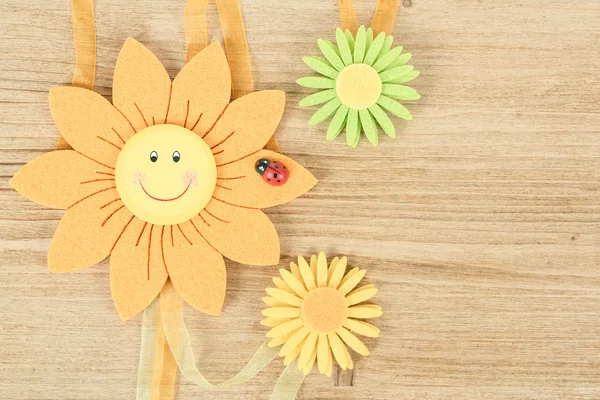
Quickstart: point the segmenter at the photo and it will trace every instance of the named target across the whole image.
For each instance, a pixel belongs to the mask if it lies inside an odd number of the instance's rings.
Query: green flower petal
[[[326,77],[320,76],[309,76],[300,78],[295,82],[304,87],[319,89],[329,89],[334,88],[334,80]]]
[[[411,65],[405,66],[396,67],[396,68],[389,69],[381,73],[380,74],[381,81],[385,83],[400,78],[409,73],[415,68]]]
[[[326,140],[332,140],[336,138],[341,132],[346,125],[347,119],[347,115],[349,110],[348,107],[342,104],[338,109],[331,122],[328,128],[326,136]]]
[[[407,86],[392,84],[383,84],[381,93],[389,97],[399,100],[416,100],[420,98],[420,95],[416,91],[416,90]]]
[[[304,107],[318,105],[327,102],[332,99],[336,97],[336,93],[335,89],[331,89],[327,90],[323,90],[306,97],[300,101],[299,105]]]
[[[356,147],[357,144],[360,137],[361,128],[359,119],[358,110],[354,109],[349,109],[347,118],[346,135],[347,144],[352,147]]]
[[[378,142],[378,135],[377,128],[373,119],[368,109],[362,109],[359,111],[360,121],[366,136],[369,141],[373,146],[377,146]]]
[[[330,78],[335,79],[340,73],[335,69],[324,59],[320,57],[314,56],[302,57],[305,64],[317,72]]]
[[[420,72],[414,70],[396,79],[389,81],[388,83],[400,84],[405,83],[411,81],[417,77],[419,76]]]
[[[309,121],[309,125],[314,125],[320,123],[324,121],[333,115],[340,106],[341,104],[340,99],[335,98],[330,101],[323,106],[313,115]]]
[[[368,108],[368,109],[374,117],[377,122],[382,128],[387,135],[395,139],[395,127],[392,121],[382,109],[379,105],[375,104]]]
[[[374,69],[378,72],[382,71],[384,69],[394,61],[395,61],[402,51],[402,45],[391,50],[380,58],[373,66]]]
[[[385,33],[382,31],[372,43],[368,49],[367,53],[363,61],[365,64],[372,65],[381,51],[385,41]]]
[[[318,45],[321,51],[325,57],[333,67],[340,71],[345,67],[337,48],[329,41],[320,39],[318,41]]]
[[[355,44],[354,49],[354,63],[362,63],[365,54],[366,44],[366,33],[364,25],[359,27],[357,32]]]
[[[406,54],[402,54],[388,66],[383,69],[385,70],[390,69],[405,65],[410,59],[413,55],[410,53],[404,53]]]
[[[345,32],[344,33],[346,38],[351,52],[353,53],[354,51],[355,42],[354,38],[352,34],[349,30],[345,30]]]
[[[382,47],[376,59],[376,61],[389,52],[393,43],[393,36],[391,35],[386,37],[385,38],[385,39]]]
[[[366,32],[366,50],[368,50],[373,42],[374,36],[372,28],[368,28]]]
[[[346,37],[340,28],[337,28],[336,33],[336,39],[339,51],[342,59],[345,65],[351,65],[353,60],[352,58],[352,54]]]
[[[412,116],[408,110],[404,106],[390,98],[382,95],[378,100],[378,104],[398,117],[407,120],[412,120]]]

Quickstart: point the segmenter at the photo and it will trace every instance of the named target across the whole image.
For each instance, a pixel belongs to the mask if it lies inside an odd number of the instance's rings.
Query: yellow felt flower
[[[378,337],[380,332],[379,328],[362,320],[382,316],[381,307],[371,304],[360,304],[377,294],[377,289],[372,285],[366,285],[355,289],[365,275],[365,269],[355,268],[346,273],[347,257],[334,258],[328,268],[325,253],[320,253],[317,257],[313,255],[309,263],[302,257],[298,257],[298,264],[290,263],[290,270],[280,269],[281,277],[272,278],[277,288],[267,288],[268,297],[262,299],[270,308],[263,310],[262,314],[267,317],[260,323],[272,328],[267,334],[271,339],[268,345],[272,347],[283,345],[278,354],[284,358],[285,366],[298,358],[298,366],[307,375],[317,361],[320,374],[330,376],[332,372],[333,358],[344,369],[353,369],[353,362],[346,346],[365,356],[369,354],[367,347],[353,332],[368,337]]]
[[[317,56],[304,57],[303,61],[318,74],[301,78],[296,81],[302,86],[321,90],[303,99],[300,106],[313,106],[323,104],[310,119],[309,124],[317,124],[331,118],[326,136],[326,140],[334,140],[345,128],[347,144],[352,147],[357,147],[362,131],[373,146],[378,144],[378,125],[391,137],[395,137],[396,129],[386,111],[402,119],[411,120],[412,116],[406,107],[399,102],[419,99],[420,95],[412,88],[404,84],[416,78],[419,74],[412,65],[406,65],[411,57],[410,53],[402,53],[402,46],[392,48],[393,37],[382,32],[374,38],[372,29],[361,26],[354,37],[347,29],[344,33],[339,27],[336,33],[337,46],[326,40],[318,40],[318,45],[325,58]]]
[[[169,277],[182,298],[197,309],[210,314],[220,314],[225,294],[226,274],[223,256],[241,263],[256,265],[276,264],[279,259],[279,238],[270,220],[260,209],[285,203],[309,190],[316,182],[313,176],[295,161],[263,148],[276,129],[284,109],[285,95],[279,91],[254,92],[230,103],[231,85],[230,70],[224,53],[218,42],[210,45],[188,62],[173,81],[154,54],[135,40],[128,38],[119,56],[114,76],[112,104],[97,93],[77,87],[59,87],[50,91],[50,107],[57,127],[73,149],[50,152],[33,160],[17,173],[10,183],[18,192],[41,205],[66,210],[51,243],[47,264],[51,272],[74,271],[95,265],[111,254],[110,269],[111,291],[117,311],[123,319],[131,318],[150,305]],[[284,167],[287,180],[278,186],[266,181],[256,167],[265,162]]]

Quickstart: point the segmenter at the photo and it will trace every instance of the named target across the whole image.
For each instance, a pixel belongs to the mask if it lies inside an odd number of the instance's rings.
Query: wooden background
[[[384,136],[376,149],[364,141],[353,151],[343,141],[325,142],[325,126],[307,127],[312,111],[296,105],[307,92],[293,82],[309,72],[300,57],[318,53],[316,38],[333,38],[338,16],[336,0],[241,0],[258,89],[284,89],[288,94],[287,110],[277,135],[284,151],[308,167],[321,181],[313,191],[292,203],[268,210],[282,238],[282,266],[299,254],[309,255],[318,251],[348,255],[351,263],[368,269],[367,280],[381,288],[376,300],[386,312],[377,322],[384,334],[378,340],[366,340],[372,355],[357,360],[352,386],[335,386],[332,380],[313,373],[304,382],[298,399],[599,399],[600,389],[600,3],[596,0],[561,1],[555,0],[404,0],[395,29],[396,43],[405,45],[422,76],[413,83],[423,98],[409,106],[416,120],[397,123],[401,133],[394,141]],[[116,316],[110,296],[107,263],[74,274],[47,274],[46,253],[62,212],[39,207],[16,194],[8,185],[9,178],[26,162],[54,148],[57,136],[47,105],[48,88],[70,84],[74,63],[69,1],[1,0],[0,7],[0,397],[5,400],[62,399],[134,399],[140,342],[141,315],[125,324]],[[229,262],[227,302],[222,317],[207,317],[187,307],[186,315],[201,368],[211,379],[225,379],[239,370],[263,340],[266,329],[260,325],[261,297],[278,267],[251,268]],[[183,24],[184,0],[96,1],[98,37],[98,92],[110,97],[112,74],[120,46],[131,35],[155,51],[173,77],[184,63]],[[254,380],[242,386],[203,391],[181,378],[178,399],[267,399],[283,366],[275,361]],[[369,24],[376,0],[356,0],[358,21]],[[209,16],[212,40],[221,39],[214,5]]]

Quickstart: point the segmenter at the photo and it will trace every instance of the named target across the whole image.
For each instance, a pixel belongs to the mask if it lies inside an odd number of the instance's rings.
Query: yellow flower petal
[[[275,298],[268,296],[262,298],[263,302],[271,307],[285,307],[286,305],[286,303],[284,303],[275,299]]]
[[[289,293],[294,293],[290,286],[282,279],[278,277],[273,277],[273,281],[276,286],[280,289],[288,292]]]
[[[310,262],[311,271],[313,275],[315,277],[315,281],[316,283],[317,271],[317,258],[315,255],[311,255]]]
[[[363,321],[356,320],[351,318],[347,318],[344,324],[345,327],[361,335],[368,337],[379,337],[380,331],[377,327],[373,325]]]
[[[316,360],[317,355],[317,351],[316,347],[313,347],[313,349],[308,361],[306,363],[303,369],[303,371],[304,375],[308,375],[312,369]]]
[[[280,273],[284,280],[292,289],[292,290],[302,298],[304,298],[308,293],[301,280],[301,276],[299,279],[294,275],[288,271],[284,269],[280,269]]]
[[[66,209],[88,195],[103,189],[115,186],[114,175],[114,170],[106,168],[90,159],[72,150],[62,150],[47,153],[35,158],[18,171],[10,181],[11,186],[22,195],[39,204],[51,208]]]
[[[379,290],[372,285],[367,285],[352,292],[347,295],[346,300],[346,305],[350,306],[361,303],[369,299],[375,295]]]
[[[334,271],[339,261],[339,257],[334,257],[329,265],[328,270],[328,274],[327,281],[329,284],[329,282]]]
[[[293,332],[300,327],[304,325],[304,321],[300,318],[295,319],[284,323],[271,329],[266,335],[268,337],[273,338],[277,337]]]
[[[292,318],[300,316],[300,308],[292,307],[275,307],[271,308],[263,309],[262,314],[267,317],[280,318]]]
[[[346,346],[344,346],[344,351],[346,356],[348,369],[353,369],[353,361],[351,356]]]
[[[365,304],[352,307],[348,308],[348,318],[354,318],[365,319],[378,317],[383,314],[381,307],[374,305],[363,305]]]
[[[298,368],[303,369],[307,364],[311,356],[316,349],[316,342],[318,337],[318,333],[314,332],[310,332],[303,344],[298,363]]]
[[[292,320],[293,319],[287,318],[279,318],[269,317],[262,320],[260,321],[261,325],[269,327],[273,327]]]
[[[355,267],[342,281],[338,289],[343,295],[345,295],[350,292],[353,288],[357,286],[363,278],[367,270],[361,270]]]
[[[298,256],[298,263],[303,280],[306,287],[309,291],[316,289],[315,278],[310,267],[306,261],[302,256]]]
[[[328,275],[327,270],[327,260],[325,255],[322,251],[318,254],[316,277],[317,275],[317,287],[327,287],[327,279]]]
[[[299,268],[297,264],[293,262],[290,262],[290,270],[293,275],[297,278],[299,282],[301,282],[303,286],[305,286],[304,285],[301,273]]]
[[[292,306],[300,307],[302,304],[302,300],[298,297],[286,291],[280,289],[272,288],[267,288],[266,290],[269,295],[278,300]]]
[[[336,332],[344,342],[360,355],[367,356],[369,353],[368,349],[364,343],[354,335],[346,329],[341,327],[336,330]]]
[[[171,80],[168,73],[155,55],[148,49],[133,38],[128,38],[124,44],[118,57],[113,77],[113,83],[112,98],[114,106],[122,112],[137,131],[141,130],[155,123],[164,124],[166,117],[171,89]]]
[[[345,351],[345,347],[338,335],[335,333],[329,333],[328,337],[332,352],[337,362],[344,371],[348,368],[348,362]]]
[[[332,373],[333,364],[333,360],[332,351],[330,347],[328,350],[328,357],[326,370],[325,374],[327,377],[331,377]]]
[[[283,344],[289,340],[293,335],[296,331],[292,331],[277,337],[273,337],[267,344],[269,348],[277,347]]]
[[[301,327],[283,346],[279,352],[279,356],[283,357],[291,353],[295,348],[299,347],[309,333],[308,329],[304,327]]]
[[[328,365],[330,354],[330,349],[328,340],[326,334],[319,334],[318,341],[318,366],[320,374],[325,374]]]
[[[294,348],[291,352],[286,355],[283,362],[285,366],[289,365],[292,362],[298,357],[301,351],[302,347],[302,341],[299,345]]]
[[[333,271],[328,283],[328,287],[337,288],[343,277],[346,269],[347,263],[347,257],[342,257],[333,269]]]

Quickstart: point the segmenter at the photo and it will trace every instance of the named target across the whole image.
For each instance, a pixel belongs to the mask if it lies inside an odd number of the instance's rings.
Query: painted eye
[[[179,162],[180,158],[180,153],[177,151],[175,151],[172,156],[174,162]]]
[[[152,151],[150,154],[150,159],[152,162],[156,162],[158,158],[158,153],[156,151]]]

